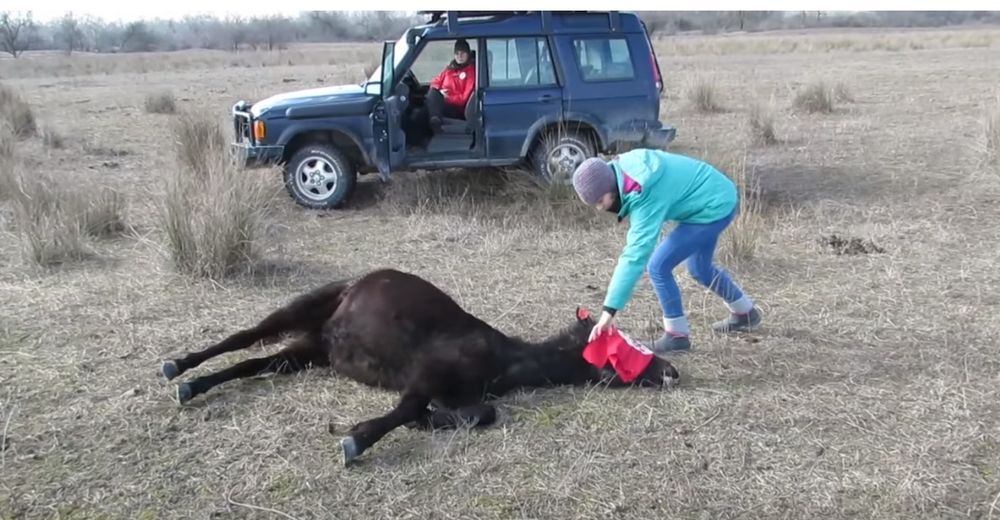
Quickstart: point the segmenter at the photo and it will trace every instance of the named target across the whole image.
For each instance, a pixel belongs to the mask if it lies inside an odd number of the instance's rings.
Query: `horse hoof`
[[[175,361],[171,360],[167,360],[162,363],[161,370],[162,375],[169,381],[173,379],[178,376],[180,372]]]
[[[344,466],[351,464],[360,454],[357,444],[353,437],[346,437],[341,440],[341,442],[343,461]]]
[[[193,391],[191,387],[188,383],[182,383],[177,386],[176,391],[176,398],[179,404],[183,404],[190,400],[193,396]]]

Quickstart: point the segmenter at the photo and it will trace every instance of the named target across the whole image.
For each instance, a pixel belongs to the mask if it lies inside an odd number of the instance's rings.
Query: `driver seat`
[[[477,107],[478,107],[476,90],[474,90],[465,108],[465,115],[464,119],[442,117],[441,130],[443,134],[472,134],[475,128]]]
[[[478,99],[478,84],[469,99],[466,105],[464,113],[464,119],[451,118],[447,117],[442,117],[441,134],[474,134],[477,119]],[[470,58],[474,63],[476,59],[476,51],[470,52]]]

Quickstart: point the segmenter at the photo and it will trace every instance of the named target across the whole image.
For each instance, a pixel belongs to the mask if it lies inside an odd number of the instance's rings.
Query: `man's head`
[[[584,160],[576,169],[573,176],[573,185],[578,195],[583,202],[600,210],[617,213],[620,208],[620,198],[618,194],[617,181],[614,171],[606,161],[596,157]]]
[[[468,42],[464,39],[459,39],[455,42],[454,49],[454,55],[455,61],[459,64],[465,64],[469,59],[471,52],[471,48]]]

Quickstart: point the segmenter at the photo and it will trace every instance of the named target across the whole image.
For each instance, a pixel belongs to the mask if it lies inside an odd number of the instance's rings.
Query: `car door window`
[[[552,58],[547,39],[539,37],[523,37],[521,38],[503,38],[487,39],[486,45],[488,64],[489,84],[490,88],[527,88],[556,85],[557,81]]]

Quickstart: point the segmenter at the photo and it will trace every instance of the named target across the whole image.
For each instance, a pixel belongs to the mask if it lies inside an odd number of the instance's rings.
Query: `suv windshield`
[[[367,78],[363,84],[369,94],[377,95],[381,95],[381,76],[382,66],[380,59],[380,64],[373,72],[369,78]],[[406,55],[410,48],[406,40],[405,32],[394,44],[394,66],[398,67],[402,60]]]

